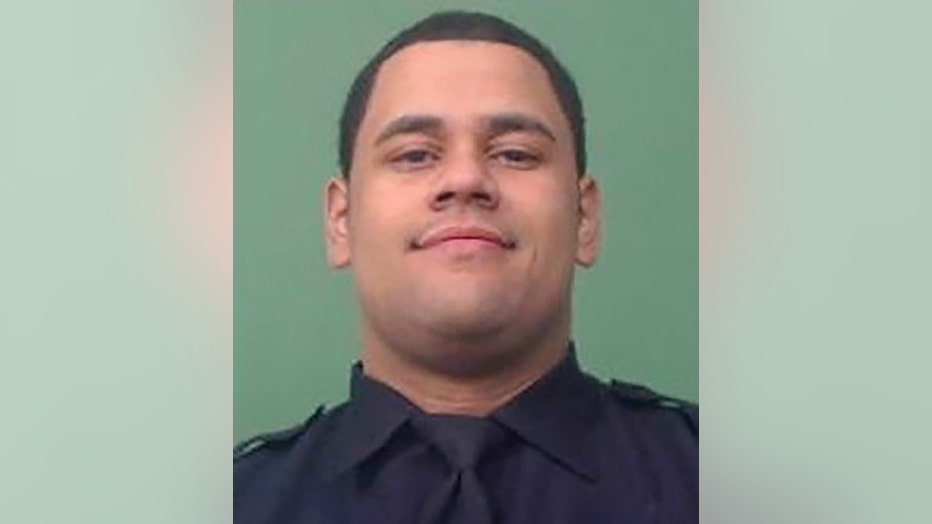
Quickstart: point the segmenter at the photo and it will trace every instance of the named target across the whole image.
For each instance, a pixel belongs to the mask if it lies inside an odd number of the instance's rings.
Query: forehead
[[[449,125],[468,124],[481,121],[484,117],[500,113],[527,113],[540,119],[569,140],[569,125],[562,112],[546,71],[538,61],[520,48],[505,44],[477,41],[438,41],[413,44],[399,51],[382,64],[376,77],[360,131],[361,142],[371,139],[382,123],[409,114],[424,114],[437,116]]]

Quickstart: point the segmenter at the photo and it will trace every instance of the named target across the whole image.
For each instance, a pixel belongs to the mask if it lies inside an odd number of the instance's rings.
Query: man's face
[[[356,139],[350,181],[333,179],[327,187],[327,235],[330,263],[336,267],[352,266],[369,336],[401,351],[416,351],[415,358],[466,361],[473,356],[444,354],[437,341],[475,342],[479,341],[528,342],[539,332],[568,318],[574,264],[591,265],[596,259],[600,222],[600,201],[595,182],[576,173],[572,134],[543,67],[523,50],[503,44],[463,41],[417,43],[399,51],[381,65]]]

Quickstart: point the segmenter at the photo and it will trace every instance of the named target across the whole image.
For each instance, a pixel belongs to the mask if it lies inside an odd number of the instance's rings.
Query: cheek
[[[388,260],[396,253],[402,253],[410,230],[412,198],[409,193],[390,187],[382,187],[378,184],[372,183],[358,187],[351,195],[350,202],[349,224],[351,248],[355,257],[374,257],[376,263],[383,259]]]
[[[546,181],[533,184],[526,184],[509,192],[512,196],[510,206],[538,250],[544,250],[548,256],[554,256],[555,252],[570,250],[575,246],[578,215],[575,194],[575,186]],[[568,251],[567,256],[572,257],[573,253]]]

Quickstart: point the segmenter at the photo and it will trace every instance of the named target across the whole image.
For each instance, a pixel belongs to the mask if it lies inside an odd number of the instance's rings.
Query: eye
[[[536,154],[522,149],[510,148],[496,151],[490,156],[506,167],[517,169],[532,169],[537,167],[540,163],[540,157]]]
[[[430,167],[439,160],[439,155],[428,149],[419,148],[417,149],[411,149],[403,151],[398,154],[391,157],[390,160],[391,165],[400,170],[407,171]]]

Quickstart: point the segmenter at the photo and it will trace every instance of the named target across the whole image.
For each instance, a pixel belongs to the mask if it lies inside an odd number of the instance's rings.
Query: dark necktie
[[[429,444],[433,446],[446,459],[451,471],[446,480],[431,494],[421,514],[419,524],[493,524],[492,512],[485,491],[482,487],[476,473],[476,465],[490,449],[504,441],[507,433],[497,423],[489,419],[468,416],[420,414],[411,419],[415,428]]]

